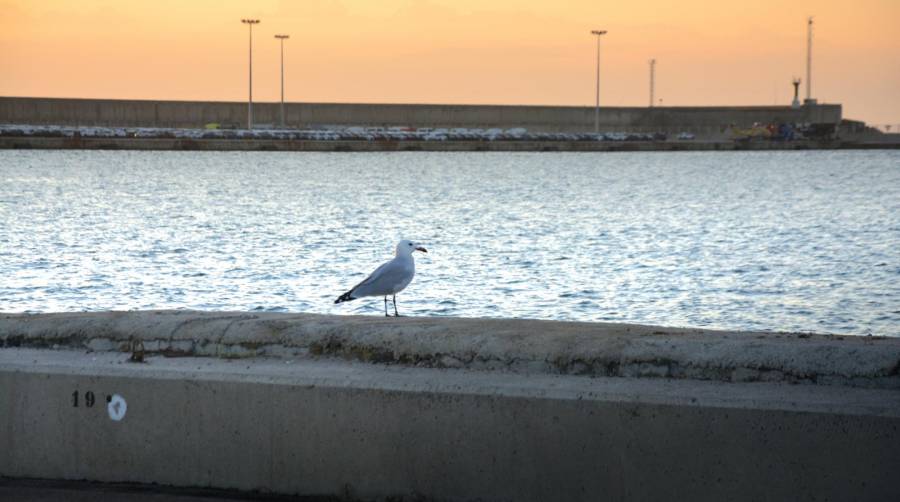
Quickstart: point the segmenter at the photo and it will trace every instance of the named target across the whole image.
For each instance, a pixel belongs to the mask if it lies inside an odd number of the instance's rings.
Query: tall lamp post
[[[813,17],[809,16],[807,22],[807,54],[806,77],[806,102],[811,104],[811,77],[812,55],[813,29]]]
[[[289,38],[289,35],[281,34],[276,34],[275,38],[280,40],[281,50],[281,105],[280,109],[281,119],[281,128],[285,128],[284,94],[284,40]]]
[[[597,36],[596,80],[594,126],[594,132],[599,134],[599,90],[600,68],[600,42],[601,36],[607,33],[607,30],[592,30],[591,34]]]
[[[248,111],[248,129],[252,129],[253,120],[252,119],[252,26],[261,22],[257,19],[242,19],[241,22],[249,26],[249,88]]]

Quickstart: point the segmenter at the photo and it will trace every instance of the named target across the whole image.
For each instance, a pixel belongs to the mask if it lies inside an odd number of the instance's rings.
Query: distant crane
[[[651,58],[649,62],[650,72],[650,88],[649,103],[649,107],[653,107],[654,105],[655,78],[655,68],[656,60]]]

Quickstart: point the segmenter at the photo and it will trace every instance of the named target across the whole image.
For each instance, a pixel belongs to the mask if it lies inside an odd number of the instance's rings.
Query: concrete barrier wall
[[[738,142],[734,141],[605,141],[425,141],[411,140],[395,141],[241,139],[136,138],[9,136],[0,136],[0,149],[75,149],[98,150],[165,150],[188,151],[307,151],[330,152],[383,152],[406,151],[461,152],[483,151],[492,152],[607,152],[664,151],[803,150],[820,149],[863,148],[867,146],[856,143],[846,144],[839,140],[818,141],[800,140],[787,142],[771,141]],[[900,148],[899,143],[895,145],[876,144],[871,146],[878,148]]]
[[[896,385],[900,340],[769,333],[735,333],[627,325],[522,321],[185,312],[0,315],[0,476],[146,483],[340,497],[346,500],[517,500],[896,500],[900,495],[896,474],[900,468],[900,393]],[[144,363],[128,363],[137,342],[142,343]]]
[[[591,107],[459,105],[367,104],[312,103],[285,103],[286,125],[304,128],[333,125],[434,127],[505,128],[523,127],[533,131],[553,131],[576,132],[593,130],[594,111]],[[200,102],[0,97],[0,123],[101,126],[174,127],[195,128],[212,122],[246,128],[247,104],[239,102]],[[745,128],[756,122],[767,123],[782,122],[839,124],[841,120],[841,105],[825,104],[794,109],[784,106],[733,107],[603,107],[600,114],[601,129],[605,131],[646,131],[715,133],[732,124]],[[279,103],[254,103],[254,120],[256,124],[278,124],[280,119]]]

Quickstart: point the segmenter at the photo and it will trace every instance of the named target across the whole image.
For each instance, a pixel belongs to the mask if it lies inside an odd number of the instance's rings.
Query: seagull
[[[387,305],[387,296],[392,294],[395,316],[399,316],[396,303],[396,295],[410,284],[415,274],[415,264],[413,256],[413,251],[420,251],[427,254],[426,249],[408,240],[402,240],[397,244],[394,258],[380,266],[364,280],[336,299],[335,304],[353,300],[368,296],[384,296],[385,316],[389,316]]]

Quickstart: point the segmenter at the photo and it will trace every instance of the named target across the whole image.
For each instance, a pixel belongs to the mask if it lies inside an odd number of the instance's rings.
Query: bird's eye
[[[410,243],[407,245],[411,246],[414,244]]]

